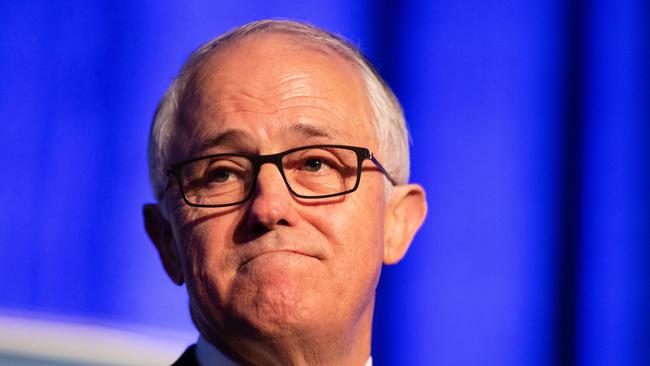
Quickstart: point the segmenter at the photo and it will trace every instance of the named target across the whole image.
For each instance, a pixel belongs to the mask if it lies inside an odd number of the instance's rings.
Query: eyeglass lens
[[[358,160],[355,151],[343,148],[327,147],[308,148],[291,152],[282,157],[282,165],[285,181],[294,194],[305,197],[317,197],[341,193],[352,189],[357,182]],[[256,169],[251,158],[233,155],[223,155],[195,161],[182,167],[180,175],[185,195],[188,201],[193,204],[206,205],[225,205],[242,201],[247,197],[254,185],[256,178]]]

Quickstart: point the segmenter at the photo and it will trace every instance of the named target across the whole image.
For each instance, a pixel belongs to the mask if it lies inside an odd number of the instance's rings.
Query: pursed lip
[[[257,258],[267,254],[278,253],[282,252],[296,255],[300,255],[317,259],[322,259],[317,255],[313,254],[313,252],[295,248],[267,248],[265,249],[250,251],[244,254],[240,267],[244,266],[253,260]]]

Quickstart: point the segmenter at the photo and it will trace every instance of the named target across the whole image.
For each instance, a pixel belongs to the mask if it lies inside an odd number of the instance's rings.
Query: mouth
[[[274,249],[257,253],[245,259],[240,266],[241,268],[254,260],[264,256],[281,254],[282,255],[287,255],[302,256],[316,259],[320,259],[317,256],[311,255],[303,251],[295,249]]]

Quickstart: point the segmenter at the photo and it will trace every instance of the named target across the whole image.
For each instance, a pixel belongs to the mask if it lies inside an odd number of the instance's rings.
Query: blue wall
[[[361,46],[393,87],[404,106],[412,135],[412,180],[423,184],[428,192],[430,215],[403,263],[382,272],[372,351],[377,364],[472,365],[650,365],[650,253],[649,249],[650,59],[649,8],[643,0],[547,1],[312,1],[137,2],[133,1],[11,1],[0,10],[0,203],[0,307],[191,330],[184,290],[172,286],[143,230],[140,205],[153,200],[147,181],[146,142],[150,120],[155,105],[184,60],[195,47],[234,26],[259,18],[284,17],[305,20],[342,34]]]

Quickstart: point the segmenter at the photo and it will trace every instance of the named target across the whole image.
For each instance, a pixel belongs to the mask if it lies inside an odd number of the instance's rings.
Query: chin
[[[316,287],[305,287],[303,283],[295,283],[295,281],[284,281],[280,284],[271,280],[264,286],[260,286],[253,292],[246,293],[244,298],[237,299],[232,310],[235,319],[260,337],[277,337],[307,334],[313,326],[323,323],[317,318],[325,313],[325,309],[318,308],[326,301],[317,295]]]
[[[223,339],[223,335],[227,334],[242,339],[255,339],[273,343],[277,340],[302,337],[322,328],[322,321],[318,320],[318,315],[323,315],[322,311],[301,300],[297,300],[295,296],[289,297],[284,297],[279,294],[271,295],[259,295],[259,297],[240,296],[234,298],[232,303],[223,308],[214,307],[213,303],[202,301],[204,305],[192,306],[192,317],[195,324],[202,334],[207,335],[209,339]],[[198,317],[196,316],[199,309],[202,315]],[[316,305],[315,301],[311,305]]]
[[[212,328],[220,333],[245,335],[261,339],[269,339],[302,336],[322,328],[332,321],[337,303],[334,288],[319,268],[319,262],[315,259],[302,256],[283,255],[267,255],[259,258],[240,268],[230,280],[230,286],[218,288],[216,279],[205,285],[213,289],[201,292],[215,294],[221,292],[220,298],[224,301],[216,306],[214,299],[209,297],[194,299],[200,302],[205,321],[213,324]]]

